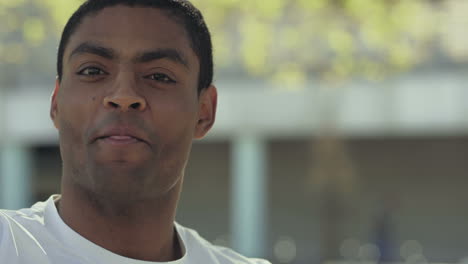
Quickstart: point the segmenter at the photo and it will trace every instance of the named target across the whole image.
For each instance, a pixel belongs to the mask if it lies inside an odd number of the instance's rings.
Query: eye
[[[176,83],[176,81],[171,78],[167,75],[162,73],[157,73],[146,76],[145,78],[152,80],[161,82],[166,83]]]
[[[77,72],[78,75],[91,76],[95,76],[99,75],[108,74],[99,68],[95,67],[87,67]]]

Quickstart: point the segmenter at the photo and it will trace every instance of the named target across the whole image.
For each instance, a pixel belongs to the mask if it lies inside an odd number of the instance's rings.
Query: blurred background
[[[206,139],[195,143],[186,173],[185,184],[177,216],[178,222],[193,228],[215,244],[232,247],[246,255],[266,257],[274,263],[468,263],[468,211],[466,207],[468,180],[468,88],[468,0],[192,0],[204,14],[213,36],[216,64],[215,83],[219,90],[219,109],[217,123]],[[82,1],[76,0],[0,0],[0,208],[21,208],[60,192],[61,163],[56,132],[49,118],[49,98],[54,86],[56,56],[59,36],[66,20]]]

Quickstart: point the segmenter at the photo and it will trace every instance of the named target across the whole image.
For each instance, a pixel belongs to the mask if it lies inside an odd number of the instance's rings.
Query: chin
[[[181,174],[173,173],[162,173],[162,169],[151,166],[142,166],[142,164],[138,164],[126,162],[114,162],[105,166],[101,166],[91,174],[93,186],[91,188],[97,195],[105,197],[112,197],[117,200],[123,200],[133,202],[144,200],[156,199],[166,195],[174,188],[181,179]]]

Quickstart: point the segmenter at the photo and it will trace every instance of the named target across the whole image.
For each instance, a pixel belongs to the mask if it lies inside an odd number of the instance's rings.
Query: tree
[[[427,0],[272,0],[268,1],[258,0],[245,1],[235,0],[192,0],[202,10],[213,33],[214,39],[217,65],[220,73],[237,71],[247,76],[259,77],[292,87],[303,85],[311,78],[327,81],[345,80],[357,76],[373,79],[380,79],[388,73],[404,70],[423,62],[431,56],[439,16],[436,4]],[[11,80],[15,76],[14,69],[21,65],[22,70],[26,67],[39,76],[50,73],[54,64],[53,57],[59,33],[70,14],[83,1],[79,0],[58,1],[50,0],[0,0],[0,14],[5,22],[0,33],[0,57],[4,74],[2,81]]]
[[[45,79],[49,80],[54,78],[55,56],[59,34],[66,20],[80,1],[76,0],[59,1],[49,0],[0,0],[0,17],[2,17],[2,25],[0,29],[0,89],[7,87],[12,88],[18,86],[20,82],[32,82],[36,83]]]
[[[263,76],[271,80],[293,85],[304,84],[312,78],[327,81],[347,80],[352,77],[359,76],[374,80],[380,79],[388,73],[404,70],[423,62],[429,58],[436,31],[437,16],[436,7],[432,2],[417,0],[275,0],[268,1],[256,0],[249,1],[230,0],[193,0],[203,10],[213,32],[218,63],[223,66],[241,65],[247,75]]]

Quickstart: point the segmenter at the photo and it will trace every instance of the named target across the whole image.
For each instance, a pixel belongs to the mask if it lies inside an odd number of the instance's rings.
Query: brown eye
[[[76,74],[80,75],[91,76],[95,76],[100,75],[107,74],[107,73],[100,69],[96,67],[88,67],[81,70]]]
[[[152,74],[145,77],[148,79],[149,79],[160,82],[167,83],[175,83],[175,81],[171,78],[165,74],[161,73],[154,73],[156,74]]]

